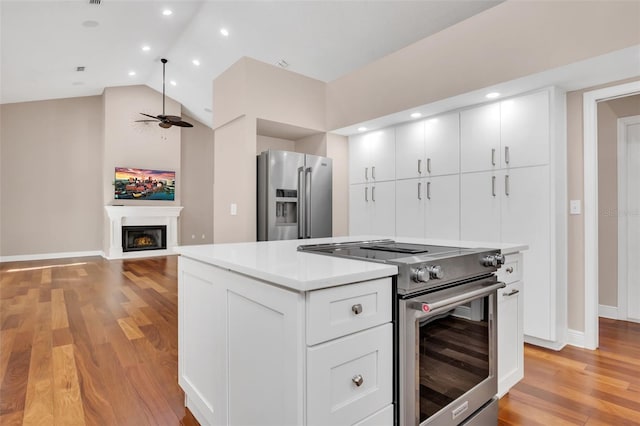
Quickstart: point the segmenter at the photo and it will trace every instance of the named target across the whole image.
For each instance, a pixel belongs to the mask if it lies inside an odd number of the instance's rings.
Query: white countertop
[[[306,253],[297,251],[299,245],[378,239],[389,237],[371,236],[351,236],[327,238],[243,243],[198,245],[174,247],[174,251],[183,256],[273,283],[297,291],[306,291],[395,275],[398,269],[392,265]],[[391,237],[397,241],[471,248],[482,247],[500,249],[506,254],[525,250],[528,246],[520,244],[503,244],[461,241]]]

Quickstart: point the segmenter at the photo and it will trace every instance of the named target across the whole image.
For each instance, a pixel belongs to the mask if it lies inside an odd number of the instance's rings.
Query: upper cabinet
[[[461,112],[460,140],[461,146],[461,172],[487,171],[505,168],[543,165],[549,163],[549,140],[550,136],[549,118],[550,112],[548,90],[465,110]]]
[[[349,165],[350,183],[369,183],[379,181],[395,180],[395,128],[385,129],[351,137],[349,144]]]
[[[451,113],[416,122],[409,123],[396,127],[396,178],[401,179],[455,174],[459,172],[459,113]]]

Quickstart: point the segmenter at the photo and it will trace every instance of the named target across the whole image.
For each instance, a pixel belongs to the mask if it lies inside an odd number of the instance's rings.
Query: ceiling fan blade
[[[148,114],[142,113],[139,114],[152,118],[156,120],[160,120],[162,119],[158,116],[153,116]]]
[[[175,121],[177,122],[172,121],[171,124],[176,126],[183,127],[193,127],[193,125],[187,122],[183,121]]]
[[[161,115],[157,117],[161,118],[163,120],[173,122],[181,121],[182,119],[182,118],[178,116],[168,115]]]
[[[143,119],[145,120],[136,120],[133,122],[141,122],[145,123],[154,122],[158,122],[157,118],[156,120]]]

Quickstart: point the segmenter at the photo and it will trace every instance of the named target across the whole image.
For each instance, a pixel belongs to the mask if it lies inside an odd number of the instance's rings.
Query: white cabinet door
[[[426,175],[425,152],[425,125],[423,120],[402,125],[396,128],[395,142],[396,152],[396,178],[401,179],[422,177]]]
[[[550,191],[549,166],[537,166],[510,170],[501,176],[503,198],[502,205],[502,241],[528,244],[529,248],[524,254],[524,261],[530,267],[524,268],[523,279],[528,288],[524,311],[524,326],[526,335],[552,341],[556,339],[556,307],[555,292],[552,288],[550,249]]]
[[[549,94],[546,90],[528,95],[506,100],[500,103],[500,115],[502,167],[518,167],[549,164],[549,141],[550,135],[549,120]]]
[[[425,122],[425,153],[426,151],[425,168],[428,176],[433,176],[460,173],[460,138],[459,113],[455,112],[428,119]]]
[[[408,237],[425,237],[425,193],[426,183],[425,179],[408,179],[396,181],[396,235]]]
[[[349,186],[349,235],[366,235],[370,233],[371,225],[370,200],[370,187],[366,184],[358,184]]]
[[[501,200],[499,182],[499,175],[493,172],[482,172],[478,173],[465,173],[461,175],[460,216],[460,239],[470,241],[500,241],[500,219],[501,209],[500,204]]]
[[[307,349],[307,426],[320,425],[350,426],[367,416],[389,405],[393,394],[392,327],[391,322],[383,325],[312,347]]]
[[[395,128],[387,128],[364,135],[365,142],[369,153],[370,177],[373,181],[387,181],[395,179]]]
[[[449,175],[447,176],[440,176],[427,179],[425,187],[425,238],[437,238],[457,240],[460,238],[460,182],[459,175]]]
[[[461,154],[460,161],[462,172],[484,171],[497,169],[501,168],[500,161],[500,103],[495,103],[466,110],[460,112],[460,146]]]
[[[354,135],[349,138],[349,180],[350,184],[361,183],[367,182],[370,177],[369,164],[369,147],[365,138],[366,135]]]
[[[396,208],[395,189],[395,181],[388,181],[386,182],[379,182],[371,185],[371,209],[371,226],[370,233],[379,236],[395,236],[395,212]]]
[[[517,281],[498,291],[498,340],[498,396],[502,397],[513,386],[524,377],[524,364],[523,349],[524,345],[523,332],[523,304],[524,298],[522,281]]]

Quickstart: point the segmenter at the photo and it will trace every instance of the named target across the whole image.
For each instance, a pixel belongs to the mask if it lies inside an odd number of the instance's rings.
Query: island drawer
[[[383,325],[306,349],[307,352],[307,425],[354,425],[386,407],[391,406],[393,393],[392,324],[388,323]]]
[[[392,287],[391,278],[379,279],[313,291],[307,294],[307,315],[306,342],[309,346],[379,325],[391,321],[392,295]]]
[[[498,271],[498,278],[499,280],[508,284],[522,280],[522,253],[516,253],[512,254],[505,255],[505,262]]]

